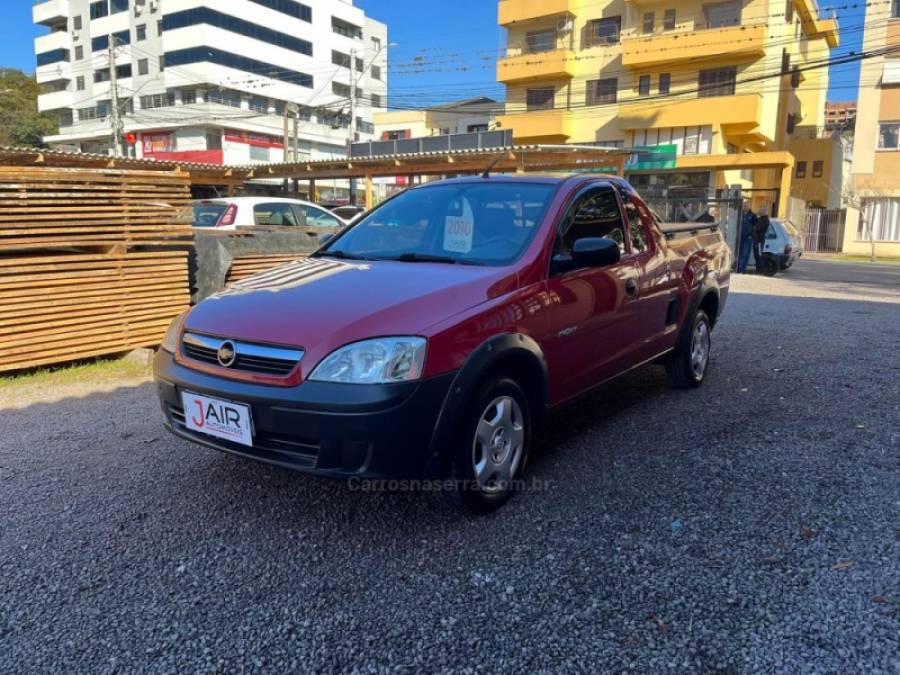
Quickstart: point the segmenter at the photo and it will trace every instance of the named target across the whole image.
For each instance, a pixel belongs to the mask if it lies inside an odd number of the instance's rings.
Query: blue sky
[[[388,24],[390,41],[398,43],[391,53],[390,88],[391,105],[413,107],[481,95],[503,98],[503,87],[496,85],[494,61],[503,43],[502,30],[496,25],[497,3],[490,0],[355,0],[372,17]],[[3,0],[5,18],[0,28],[0,67],[16,67],[30,72],[34,70],[33,38],[43,30],[31,23],[32,0]],[[859,63],[832,68],[829,100],[847,100],[856,98]],[[858,8],[839,12],[842,32],[841,54],[860,49],[864,9]],[[823,14],[828,7],[822,2]]]

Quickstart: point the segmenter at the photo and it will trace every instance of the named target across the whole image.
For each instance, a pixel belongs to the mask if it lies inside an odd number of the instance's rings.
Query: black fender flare
[[[707,273],[702,281],[692,293],[683,320],[683,324],[679,332],[679,336],[676,345],[676,349],[683,347],[689,337],[690,329],[690,324],[694,316],[705,298],[711,294],[715,295],[717,301],[717,305],[721,308],[721,295],[719,287],[713,275]],[[714,326],[717,321],[718,316],[709,318]]]
[[[522,333],[502,333],[487,339],[470,354],[456,375],[442,404],[431,440],[428,474],[444,476],[448,475],[452,458],[452,445],[457,429],[457,423],[485,375],[502,361],[511,358],[527,359],[537,373],[538,391],[529,391],[532,419],[535,424],[539,423],[546,407],[548,384],[548,370],[543,351],[535,339]]]

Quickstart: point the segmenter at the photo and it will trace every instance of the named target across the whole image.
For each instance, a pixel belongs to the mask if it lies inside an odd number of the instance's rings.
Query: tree
[[[38,112],[37,97],[41,91],[35,77],[15,69],[0,68],[0,146],[45,147],[43,137],[58,133],[58,122],[52,114]]]
[[[860,223],[862,231],[866,233],[870,246],[870,258],[871,262],[876,262],[876,246],[874,230],[874,225],[867,216],[864,201],[859,191],[848,186],[844,191],[842,196],[843,203],[857,210],[859,214]]]

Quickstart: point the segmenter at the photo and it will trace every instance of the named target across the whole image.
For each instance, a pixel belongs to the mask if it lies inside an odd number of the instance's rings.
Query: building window
[[[655,16],[655,12],[648,12],[643,14],[643,23],[642,30],[643,34],[651,34],[654,32]]]
[[[361,40],[363,37],[362,28],[336,17],[332,17],[332,29],[334,33],[347,37]]]
[[[173,91],[159,94],[140,96],[140,107],[143,109],[150,109],[175,106],[175,95]]]
[[[900,18],[900,0],[893,0],[892,5],[892,9],[891,16],[894,18]]]
[[[347,68],[351,68],[351,56],[336,50],[332,50],[332,64]]]
[[[84,57],[84,51],[83,46],[79,45],[75,47],[75,60],[82,60]]]
[[[587,82],[587,105],[595,105],[609,103],[615,103],[617,100],[617,78],[609,78],[607,79],[595,80]]]
[[[89,9],[89,15],[92,20],[101,18],[109,15],[109,11],[108,0],[101,0],[96,2],[91,3]]]
[[[50,65],[61,62],[69,61],[70,55],[67,49],[58,49],[48,52],[41,53],[36,55],[37,65],[38,67]]]
[[[376,80],[381,80],[381,71],[380,66],[372,65],[370,70],[372,78]]]
[[[250,0],[257,4],[262,5],[274,10],[310,23],[312,22],[312,9],[308,6],[293,0]]]
[[[488,131],[488,124],[484,123],[480,124],[473,124],[467,125],[467,133],[471,133],[486,132]]]
[[[860,218],[857,234],[858,240],[869,240],[868,226],[872,228],[872,237],[877,241],[900,241],[900,199],[894,198],[882,198],[876,199],[864,200],[863,205],[864,218]]]
[[[700,150],[701,127],[685,127],[684,137],[683,154],[699,154]]]
[[[543,110],[549,110],[554,108],[555,94],[555,88],[551,86],[538,88],[528,89],[526,93],[526,107],[528,111]]]
[[[250,145],[250,160],[256,162],[266,162],[270,161],[270,148],[256,145]]]
[[[82,15],[78,15],[73,18],[73,30],[82,30]]]
[[[149,60],[147,58],[138,60],[138,74],[141,76],[149,74]]]
[[[900,123],[895,122],[891,123],[883,123],[879,125],[878,150],[895,150],[900,149]]]
[[[590,21],[590,32],[591,44],[615,44],[620,41],[621,23],[621,16],[616,16]]]
[[[357,131],[361,133],[370,134],[374,134],[374,123],[364,120],[360,118],[356,118],[356,123]]]
[[[734,95],[735,91],[736,77],[736,67],[724,68],[705,70],[699,71],[699,86],[698,97],[706,97],[725,96]]]
[[[218,28],[276,46],[309,56],[313,55],[312,42],[281,32],[205,7],[199,7],[165,15],[163,19],[163,30],[168,31],[198,25],[206,25]]]
[[[210,46],[198,46],[166,53],[165,58],[165,64],[171,67],[185,66],[200,63],[209,63],[245,71],[256,74],[260,78],[264,77],[285,82],[307,88],[313,88],[314,82],[313,76],[305,73],[288,69],[283,66],[264,62],[241,55],[230,53]]]
[[[109,48],[109,35],[101,35],[91,39],[91,46],[92,52],[104,51]],[[112,34],[114,47],[115,46],[129,45],[131,40],[129,31],[125,30]]]
[[[734,26],[739,26],[741,22],[742,0],[730,0],[728,1],[704,5],[703,9],[707,28],[718,28]]]
[[[182,105],[192,105],[196,104],[197,100],[196,90],[182,90]]]
[[[159,68],[159,71],[163,71],[165,70],[167,61],[166,60],[166,55],[161,55],[159,58],[158,64]]]
[[[812,167],[812,175],[814,178],[818,178],[822,177],[823,173],[824,163],[822,160],[814,160]]]
[[[376,37],[371,37],[372,48],[376,53],[381,51],[382,44],[380,38]]]
[[[132,68],[131,64],[125,64],[116,67],[116,75],[118,79],[124,79],[132,77]],[[99,70],[95,71],[94,76],[94,83],[100,83],[110,81],[110,70],[106,68]]]
[[[671,77],[670,73],[663,73],[659,75],[659,94],[670,94]]]
[[[670,8],[665,10],[664,15],[664,22],[663,26],[665,31],[671,31],[675,30],[676,26],[676,8]]]
[[[554,29],[547,30],[535,31],[526,33],[525,43],[526,45],[525,51],[529,53],[537,53],[551,51],[556,49],[557,39],[557,34]]]
[[[207,102],[214,103],[236,108],[241,108],[241,96],[239,92],[225,89],[210,89],[206,97]]]
[[[268,100],[264,98],[254,96],[249,99],[248,106],[250,110],[255,112],[264,114],[268,113]]]
[[[76,79],[76,90],[79,91],[83,91],[85,88],[85,80],[84,76],[78,76]]]
[[[371,96],[371,103],[372,107],[377,108],[383,108],[382,101],[380,94],[372,93]]]
[[[164,30],[163,26],[163,22],[164,21],[160,20],[157,23],[157,35],[161,37],[163,34]]]
[[[805,178],[807,170],[807,161],[798,161],[796,167],[796,178]]]
[[[222,131],[207,131],[205,135],[206,139],[206,146],[207,150],[222,150]]]
[[[147,28],[146,24],[140,24],[136,26],[136,41],[143,41],[147,39]]]
[[[332,92],[336,95],[345,98],[349,99],[351,94],[351,90],[350,86],[339,82],[332,82]]]
[[[785,22],[789,24],[793,23],[794,1],[796,0],[786,0],[785,13]]]
[[[128,11],[129,7],[129,0],[110,0],[110,14],[114,14]]]
[[[640,96],[649,96],[650,92],[650,85],[651,79],[650,75],[642,75],[639,77],[638,92]]]

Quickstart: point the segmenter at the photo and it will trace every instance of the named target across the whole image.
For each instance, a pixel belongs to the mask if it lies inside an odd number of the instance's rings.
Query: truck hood
[[[426,335],[428,327],[490,299],[515,290],[518,276],[508,269],[433,263],[405,263],[390,261],[344,261],[328,258],[307,258],[246,279],[203,301],[192,310],[186,320],[187,330],[240,340],[303,347],[311,358],[320,358],[339,346],[367,338],[390,335]]]

